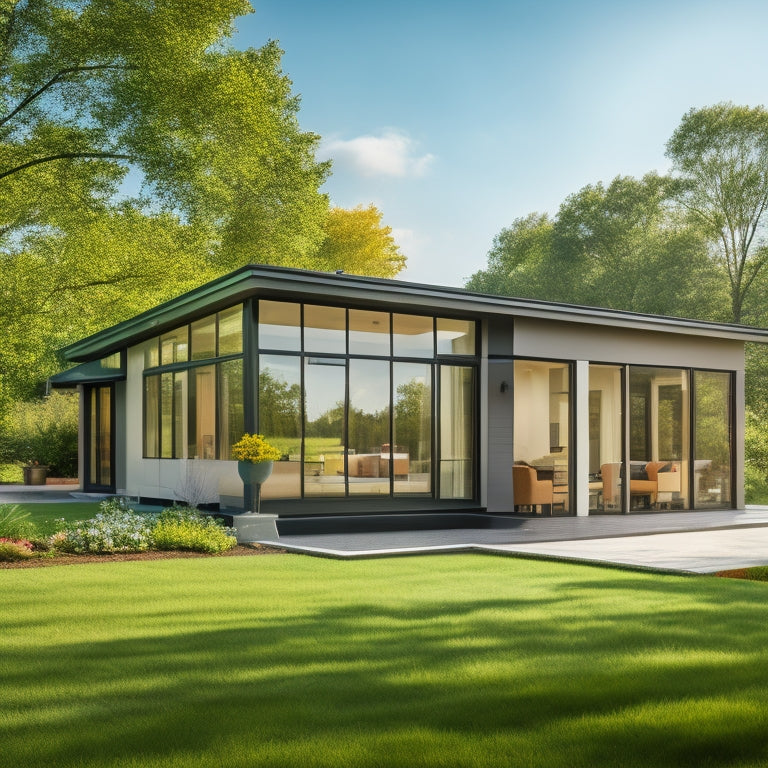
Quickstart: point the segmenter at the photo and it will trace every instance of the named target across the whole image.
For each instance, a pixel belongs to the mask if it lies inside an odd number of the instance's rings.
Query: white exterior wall
[[[125,445],[125,491],[128,495],[149,498],[176,499],[186,484],[192,483],[204,486],[212,502],[220,502],[224,505],[243,508],[243,484],[237,472],[237,461],[165,459],[143,459],[143,384],[144,344],[127,349],[126,411],[125,428],[123,433]]]

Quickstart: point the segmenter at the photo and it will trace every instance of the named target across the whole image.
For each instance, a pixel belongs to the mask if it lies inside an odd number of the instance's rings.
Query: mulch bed
[[[287,550],[256,544],[241,544],[226,552],[217,554],[177,551],[153,551],[128,553],[67,555],[58,555],[54,557],[34,557],[27,560],[8,562],[0,562],[0,569],[30,568],[89,563],[109,563],[129,561],[146,561],[189,558],[234,557],[283,554]]]
[[[740,579],[749,579],[746,567],[740,569],[736,569],[721,571],[713,574],[718,577]]]

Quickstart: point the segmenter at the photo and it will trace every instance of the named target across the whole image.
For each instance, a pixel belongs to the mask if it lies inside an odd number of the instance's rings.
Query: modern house
[[[122,492],[145,499],[173,499],[184,484],[197,483],[225,508],[249,509],[251,502],[229,453],[243,432],[260,432],[283,453],[262,490],[262,511],[285,516],[471,510],[505,514],[591,515],[674,509],[727,509],[743,507],[744,344],[768,341],[768,330],[472,293],[463,290],[389,280],[250,265],[64,349],[65,359],[80,364],[53,378],[54,386],[79,386],[82,401],[80,475],[85,491]]]

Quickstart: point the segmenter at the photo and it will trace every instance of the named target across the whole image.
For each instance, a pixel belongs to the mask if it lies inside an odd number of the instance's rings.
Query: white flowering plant
[[[146,551],[151,548],[154,519],[150,516],[138,513],[129,507],[125,499],[114,498],[103,501],[100,505],[101,511],[87,521],[65,523],[60,531],[51,538],[51,545],[61,551],[76,553],[101,553]]]

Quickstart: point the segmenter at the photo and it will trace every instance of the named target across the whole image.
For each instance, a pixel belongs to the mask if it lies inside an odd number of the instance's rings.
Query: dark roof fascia
[[[100,361],[89,361],[49,377],[49,384],[56,388],[71,388],[81,384],[89,384],[108,383],[126,380],[126,371],[124,366],[120,368],[105,368],[100,366]]]
[[[326,273],[250,264],[128,320],[64,348],[63,353],[67,360],[91,360],[125,348],[203,315],[242,301],[255,294],[265,298],[281,298],[358,304],[368,306],[378,305],[392,309],[442,311],[456,315],[526,317],[537,319],[709,337],[746,342],[768,343],[768,329],[738,325],[557,303],[540,300],[512,298],[471,292],[463,289],[344,274]]]

